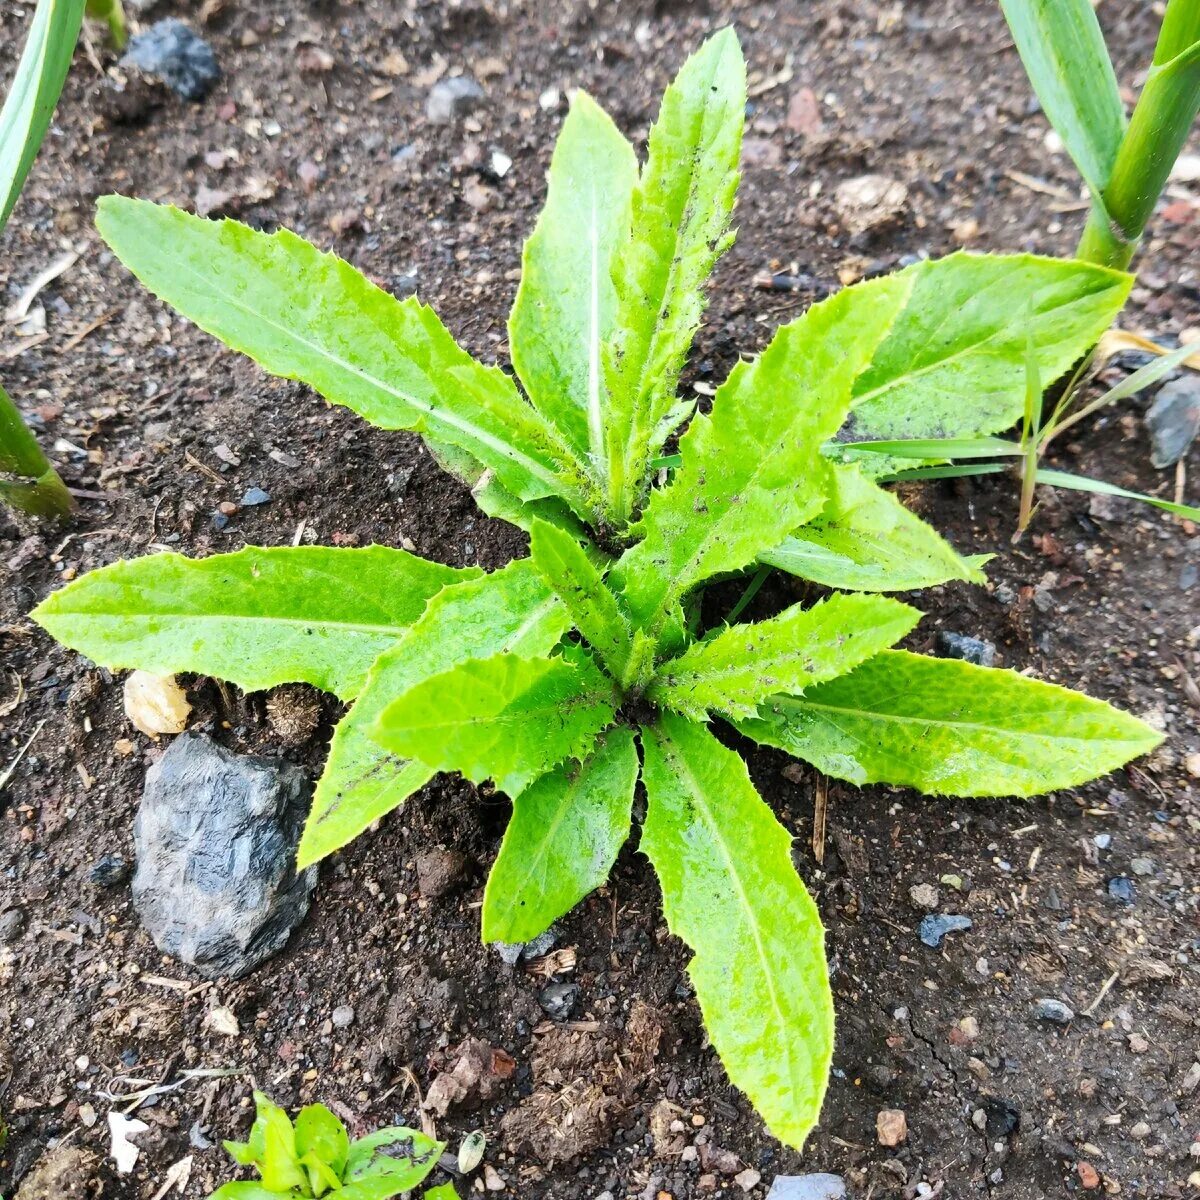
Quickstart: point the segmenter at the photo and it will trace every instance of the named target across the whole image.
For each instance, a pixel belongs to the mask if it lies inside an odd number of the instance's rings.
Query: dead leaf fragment
[[[451,1105],[469,1105],[490,1099],[512,1075],[515,1069],[515,1060],[502,1049],[495,1048],[476,1038],[469,1038],[458,1047],[453,1065],[440,1073],[430,1086],[422,1108],[439,1116],[445,1116]]]
[[[124,705],[126,714],[137,729],[154,739],[163,734],[172,735],[183,732],[192,708],[174,676],[158,676],[136,669],[124,682]]]
[[[110,1154],[115,1164],[118,1174],[130,1174],[133,1170],[140,1152],[139,1148],[127,1139],[150,1129],[146,1123],[136,1118],[129,1118],[113,1109],[108,1114],[108,1123],[111,1137]]]
[[[240,1034],[240,1026],[236,1016],[230,1008],[224,1006],[220,1006],[209,1011],[205,1018],[205,1025],[214,1032],[226,1036],[235,1037]]]

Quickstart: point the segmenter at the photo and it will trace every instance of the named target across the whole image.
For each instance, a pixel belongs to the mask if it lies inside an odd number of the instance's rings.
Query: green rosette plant
[[[690,973],[714,1048],[778,1139],[799,1147],[819,1117],[833,1052],[834,1018],[820,915],[793,865],[790,842],[721,729],[785,750],[840,780],[907,785],[932,794],[1027,796],[1093,779],[1154,747],[1160,735],[1103,702],[1017,674],[892,649],[919,621],[918,610],[888,595],[955,580],[981,582],[980,560],[965,558],[862,471],[840,439],[864,422],[896,432],[918,412],[1020,414],[1030,355],[1046,379],[1062,375],[1119,311],[1130,280],[1106,268],[1031,257],[956,256],[847,288],[778,330],[761,356],[737,364],[702,414],[677,384],[704,308],[704,281],[729,243],[746,94],[744,64],[734,32],[724,30],[692,57],[666,92],[644,163],[593,99],[577,92],[552,157],[546,205],[527,244],[510,330],[514,375],[472,359],[418,299],[399,301],[286,230],[270,235],[131,199],[103,198],[97,225],[111,248],[155,294],[273,374],[300,380],[384,429],[416,429],[442,465],[469,484],[483,511],[530,531],[530,556],[490,573],[436,565],[394,548],[255,547],[196,561],[168,552],[94,571],[49,597],[33,615],[53,636],[108,667],[209,674],[251,690],[304,681],[351,703],[338,725],[298,853],[302,867],[336,851],[442,771],[493,784],[513,799],[513,815],[484,893],[484,940],[527,942],[604,881],[630,830],[638,780],[648,801],[639,847],[659,875],[668,925],[693,950]],[[712,582],[785,570],[833,593],[760,622],[703,624],[701,599]]]

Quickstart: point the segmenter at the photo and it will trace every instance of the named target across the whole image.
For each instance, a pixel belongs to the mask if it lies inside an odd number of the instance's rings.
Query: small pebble
[[[1136,902],[1136,888],[1133,881],[1127,877],[1117,876],[1109,881],[1107,890],[1110,897],[1122,904],[1131,905]]]
[[[331,1021],[334,1027],[338,1029],[344,1029],[349,1027],[354,1022],[355,1016],[355,1009],[349,1005],[341,1005],[335,1007],[331,1015]]]
[[[483,1170],[484,1187],[489,1191],[497,1192],[505,1190],[506,1186],[505,1182],[495,1169],[489,1164],[485,1164]]]
[[[845,1200],[847,1194],[845,1181],[841,1176],[825,1173],[816,1173],[799,1176],[776,1176],[767,1195],[766,1200]]]
[[[941,629],[937,636],[938,651],[943,657],[961,660],[978,666],[991,667],[995,663],[996,648],[994,644],[986,640]]]
[[[130,866],[124,858],[117,854],[106,854],[96,861],[88,872],[88,882],[95,886],[103,888],[117,887],[126,882],[130,875]]]
[[[241,506],[246,507],[252,507],[264,504],[269,502],[271,498],[269,493],[257,486],[251,486],[244,494],[241,501]]]
[[[960,915],[931,914],[922,919],[919,928],[920,940],[927,946],[938,949],[947,933],[971,930],[973,924],[970,918]]]
[[[939,901],[939,893],[936,886],[926,883],[913,885],[909,890],[909,897],[915,908],[931,911],[937,908]]]
[[[748,1193],[754,1189],[761,1180],[761,1174],[752,1168],[746,1168],[734,1176],[734,1183],[738,1185],[744,1192]]]
[[[12,908],[0,914],[0,945],[12,943],[19,939],[26,927],[26,918],[22,909]]]
[[[903,1110],[896,1109],[885,1109],[878,1112],[876,1126],[877,1138],[880,1145],[891,1148],[897,1147],[907,1139],[908,1133],[906,1116]]]
[[[468,76],[459,76],[440,81],[433,86],[427,96],[426,107],[426,117],[433,124],[448,124],[477,108],[484,101],[484,92],[478,83]]]
[[[1077,1173],[1082,1187],[1086,1190],[1093,1190],[1099,1187],[1101,1182],[1100,1175],[1092,1164],[1085,1160],[1080,1160],[1077,1164]]]
[[[184,22],[172,17],[155,23],[148,29],[130,39],[127,52],[122,63],[159,78],[182,98],[192,101],[204,100],[220,77],[220,70],[213,49]]]
[[[1075,1012],[1070,1006],[1063,1002],[1052,998],[1043,998],[1035,1001],[1033,1008],[1034,1016],[1038,1019],[1064,1025],[1068,1024],[1075,1019]]]
[[[1145,857],[1133,858],[1130,865],[1134,875],[1140,877],[1145,877],[1152,876],[1156,870],[1156,865],[1153,859]]]
[[[539,1003],[543,1009],[553,1020],[562,1021],[567,1019],[575,1007],[580,991],[579,984],[559,982],[547,985],[539,994]]]

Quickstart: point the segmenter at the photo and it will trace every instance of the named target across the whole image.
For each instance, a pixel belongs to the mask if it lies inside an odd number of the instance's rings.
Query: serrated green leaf
[[[1109,181],[1127,122],[1116,77],[1091,0],[1001,0],[1001,5],[1019,53],[1040,104],[1097,201]]]
[[[624,681],[629,668],[633,649],[633,631],[597,568],[573,537],[545,523],[539,522],[533,527],[530,546],[532,561],[542,577],[562,601],[574,625],[615,678]]]
[[[613,686],[582,652],[571,657],[529,658],[508,653],[466,662],[418,684],[387,706],[374,727],[374,736],[385,749],[443,771],[457,771],[476,784],[491,779],[503,791],[514,796],[534,780],[568,758],[581,759],[614,716]]]
[[[608,385],[603,372],[603,349],[613,334],[617,302],[612,276],[615,255],[629,237],[631,196],[637,179],[637,162],[632,147],[601,108],[585,92],[576,92],[551,159],[546,203],[524,251],[521,280],[509,325],[513,364],[534,406],[558,428],[584,468],[602,483],[607,473],[605,425],[609,414]]]
[[[557,495],[581,515],[590,515],[589,486],[556,431],[521,396],[512,380],[497,368],[481,365],[463,351],[431,310],[412,298],[398,302],[344,261],[319,250],[286,229],[267,236],[231,220],[216,222],[191,216],[171,207],[107,195],[98,202],[97,229],[125,265],[154,293],[225,344],[250,356],[271,374],[304,381],[330,401],[347,406],[372,423],[386,429],[414,429],[436,442],[460,447],[493,472],[504,487],[524,501]]]
[[[233,1140],[225,1140],[221,1143],[225,1151],[241,1166],[249,1166],[254,1164],[257,1160],[254,1148],[250,1142],[240,1142]]]
[[[909,786],[928,793],[967,796],[1030,796],[1080,784],[1109,772],[1160,744],[1162,736],[1139,720],[1091,697],[1008,671],[887,650],[850,673],[794,698],[778,698],[763,705],[758,719],[738,723],[739,730],[759,742],[778,747],[817,766],[823,773],[858,784],[881,782]]]
[[[323,1104],[313,1104],[302,1108],[295,1118],[295,1141],[296,1153],[303,1159],[307,1155],[314,1155],[331,1169],[339,1182],[346,1165],[350,1142],[344,1123]]]
[[[430,562],[401,550],[378,546],[358,549],[307,546],[246,549],[196,560],[168,552],[116,563],[81,576],[47,598],[30,615],[57,640],[110,669],[136,668],[162,675],[185,671],[214,676],[252,692],[287,682],[306,682],[347,699],[357,694],[374,659],[422,614],[426,601],[448,584],[481,575],[477,568],[456,569]]]
[[[797,530],[779,546],[759,555],[759,561],[831,588],[872,592],[904,591],[927,587],[958,579],[982,584],[986,578],[973,561],[960,555],[929,525],[907,509],[895,496],[876,485],[853,466],[833,465],[829,502],[819,516]]]
[[[669,608],[694,585],[709,577],[744,567],[822,511],[830,472],[820,455],[820,447],[844,419],[855,377],[868,364],[908,295],[912,278],[900,274],[856,285],[809,309],[801,318],[779,329],[762,355],[752,362],[739,362],[715,396],[711,415],[695,417],[679,444],[683,462],[667,487],[652,494],[646,513],[633,532],[644,539],[625,553],[614,572],[614,583],[622,588],[631,614],[649,633],[657,633]]]
[[[609,449],[610,507],[619,526],[629,519],[646,485],[650,461],[691,407],[677,402],[677,381],[705,306],[703,286],[717,259],[734,240],[728,225],[738,184],[738,166],[746,100],[745,66],[735,32],[729,27],[713,36],[688,60],[666,92],[649,140],[648,158],[633,197],[632,235],[615,264],[614,281],[618,297],[617,333],[607,366],[612,396]]]
[[[703,727],[670,713],[642,733],[648,811],[640,843],[661,880],[667,925],[695,951],[689,970],[709,1035],[733,1083],[746,1093],[776,1138],[799,1150],[819,1117],[833,1050],[833,1009],[819,912],[791,864],[791,838],[755,791],[742,760]]]
[[[682,655],[664,664],[647,692],[650,701],[702,722],[711,710],[738,717],[755,717],[760,702],[779,694],[797,694],[812,685],[842,675],[901,639],[917,625],[922,614],[912,607],[887,598],[864,595],[835,595],[808,608],[798,604],[775,617],[761,622],[731,626],[687,649]]]
[[[960,253],[915,265],[902,273],[914,279],[911,297],[869,366],[857,379],[848,433],[851,440],[876,440],[971,437],[1001,432],[1015,424],[1024,411],[1027,343],[1032,334],[1040,376],[1048,386],[1094,345],[1125,303],[1132,277],[1092,265],[1026,255],[995,256]]]
[[[483,941],[529,942],[606,880],[619,851],[629,835],[634,788],[638,773],[638,757],[631,730],[618,726],[601,735],[592,754],[581,763],[563,766],[538,780],[514,799],[512,816],[485,890],[482,919]]]
[[[51,120],[72,61],[84,14],[84,0],[39,0],[12,83],[0,114],[0,231],[5,226],[35,159]]]
[[[342,847],[375,821],[398,806],[432,777],[435,771],[421,762],[390,754],[370,735],[375,723],[388,704],[422,680],[434,677],[464,659],[485,658],[504,652],[532,657],[549,654],[570,625],[562,603],[551,593],[529,560],[520,560],[493,574],[446,588],[431,599],[422,616],[376,660],[355,703],[335,729],[326,766],[316,788],[312,808],[298,848],[297,865],[302,869]]]

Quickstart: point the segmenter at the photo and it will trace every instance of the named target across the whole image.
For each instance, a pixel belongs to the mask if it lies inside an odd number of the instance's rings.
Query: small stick
[[[1084,1010],[1083,1015],[1089,1017],[1094,1016],[1095,1012],[1107,994],[1119,977],[1119,972],[1114,972],[1104,983],[1096,997],[1086,1010]]]
[[[818,774],[816,783],[812,838],[812,849],[818,865],[823,865],[825,854],[828,796],[828,778],[822,774]]]

